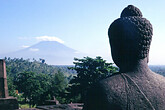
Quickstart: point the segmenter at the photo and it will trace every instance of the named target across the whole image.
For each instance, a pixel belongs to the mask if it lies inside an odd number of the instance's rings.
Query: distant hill
[[[27,72],[32,71],[30,72],[34,72],[38,74],[40,73],[47,74],[55,74],[59,72],[62,72],[65,76],[69,76],[72,75],[70,76],[74,75],[73,76],[77,74],[76,71],[68,69],[68,67],[72,67],[70,66],[55,66],[46,64],[39,61],[33,60],[35,61],[24,60],[22,57],[21,59],[15,58],[13,59],[9,58],[5,58],[5,60],[7,68],[7,74],[11,74],[9,75],[14,76],[19,73],[27,71]]]
[[[63,44],[60,43],[55,41],[43,41],[41,42],[40,42],[30,47],[14,52],[2,55],[0,55],[0,56],[5,57],[18,58],[31,59],[35,58],[36,59],[41,59],[39,58],[45,59],[45,60],[47,64],[56,65],[72,65],[73,63],[74,56],[75,57],[81,58],[85,55],[82,53],[78,52],[78,51],[68,47]]]
[[[152,71],[161,75],[165,76],[165,65],[150,65],[149,67]]]
[[[75,70],[71,70],[67,68],[70,67],[74,67],[74,65],[49,65],[45,63],[42,63],[42,61],[38,61],[34,59],[31,61],[27,59],[26,60],[22,58],[15,58],[13,59],[9,58],[5,58],[7,69],[8,70],[7,73],[11,73],[12,75],[13,76],[18,73],[26,71],[31,71],[36,73],[53,74],[58,73],[59,71],[65,74],[65,76],[76,75],[77,75],[76,71]],[[160,74],[164,76],[165,76],[165,65],[149,65],[149,68],[156,73]]]

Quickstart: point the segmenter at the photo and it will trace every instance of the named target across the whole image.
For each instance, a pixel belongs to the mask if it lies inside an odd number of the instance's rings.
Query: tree
[[[28,101],[30,107],[35,105],[35,98],[39,98],[37,96],[43,92],[43,90],[40,85],[39,80],[37,80],[36,75],[36,73],[30,72],[25,72],[17,74],[16,78],[15,76],[15,81],[14,81],[17,86],[18,91],[23,93],[23,95],[25,99],[25,101],[29,100]]]
[[[39,61],[40,59],[41,63],[45,64],[43,63],[45,63],[45,59],[40,58]]]
[[[10,68],[6,67],[7,77],[7,82],[8,88],[9,96],[13,96],[16,97],[17,95],[15,91],[15,87],[16,88],[14,84],[13,83],[13,78],[10,72]]]
[[[66,97],[66,92],[65,88],[66,88],[68,83],[67,80],[67,79],[61,71],[58,71],[58,73],[51,75],[51,82],[50,91],[51,97],[55,96],[60,103],[64,103],[67,102]]]
[[[13,83],[13,78],[11,77],[7,77],[7,81],[8,87],[9,96],[13,96],[16,97],[17,95],[15,89],[16,88],[14,84]]]
[[[39,83],[40,88],[37,89],[39,89],[39,93],[37,93],[34,95],[33,95],[32,99],[33,97],[33,104],[39,105],[43,105],[45,102],[45,100],[49,100],[52,98],[48,96],[51,94],[49,94],[49,90],[51,86],[51,75],[50,74],[46,74],[40,73],[41,74],[36,74],[36,76],[35,81],[36,79]]]
[[[31,60],[27,59],[26,60],[22,58],[18,59],[20,58],[16,58],[12,59],[9,57],[10,58],[5,58],[6,65],[9,69],[10,70],[6,73],[10,73],[11,77],[14,77],[16,74],[21,73],[27,71],[31,71],[37,74],[43,73],[46,74],[53,74],[58,73],[59,70],[65,74],[66,75],[76,74],[76,72],[74,71],[72,71],[67,68],[69,66],[59,66],[49,65],[45,63],[43,63],[40,61],[34,60],[36,59]]]
[[[23,97],[25,98],[25,102],[28,102],[30,107],[36,105],[43,105],[45,102],[45,100],[49,100],[55,96],[59,101],[63,103],[66,102],[65,89],[67,86],[67,80],[63,73],[59,71],[58,73],[51,75],[53,74],[45,74],[41,73],[37,74],[33,72],[26,72],[18,73],[15,78],[14,83],[17,87],[18,91],[23,93]]]
[[[74,60],[76,61],[74,63],[75,65],[76,66],[69,69],[73,69],[77,71],[77,76],[73,76],[75,77],[70,81],[70,85],[71,85],[69,89],[71,96],[80,95],[81,95],[81,97],[80,101],[82,101],[83,102],[86,95],[86,93],[88,90],[92,85],[100,80],[105,78],[111,75],[117,71],[117,67],[114,67],[112,63],[106,63],[106,60],[104,60],[100,57],[93,58],[87,57],[85,57],[82,59],[75,58]]]
[[[21,59],[17,58],[12,59],[9,57],[10,58],[5,58],[6,63],[7,75],[8,85],[9,95],[11,96],[15,96],[19,97],[21,96],[21,103],[29,103],[31,107],[31,105],[41,105],[45,104],[45,100],[50,100],[54,95],[58,101],[59,99],[60,103],[64,103],[68,102],[66,98],[67,92],[65,89],[67,86],[69,81],[72,77],[72,75],[76,75],[76,71],[70,70],[67,67],[69,66],[57,66],[49,65],[45,63],[42,63],[33,59],[33,61],[28,60],[30,59],[24,60],[22,57]],[[15,91],[16,89],[20,92],[18,93],[22,93],[22,95],[18,95],[17,95]],[[26,102],[23,102],[22,99],[24,99],[24,97]],[[67,78],[67,76],[70,76],[70,77]]]

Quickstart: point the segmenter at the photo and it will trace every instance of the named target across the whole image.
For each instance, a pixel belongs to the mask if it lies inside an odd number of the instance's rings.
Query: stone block
[[[0,98],[0,110],[14,110],[19,108],[18,105],[17,99],[13,97],[10,97],[6,98]]]

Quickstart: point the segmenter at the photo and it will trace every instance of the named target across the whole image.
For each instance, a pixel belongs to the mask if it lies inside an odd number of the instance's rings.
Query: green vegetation
[[[28,109],[29,108],[29,104],[25,104],[27,103],[23,104],[19,104],[19,107],[23,109]]]
[[[8,75],[12,76],[12,77],[16,75],[18,73],[24,72],[26,71],[30,71],[36,73],[52,74],[58,73],[58,71],[60,71],[64,73],[68,76],[74,74],[75,76],[76,72],[77,71],[68,70],[68,68],[67,68],[68,66],[57,66],[49,65],[45,63],[41,59],[38,61],[34,59],[32,60],[28,59],[24,60],[23,58],[16,58],[12,59],[9,57],[10,58],[5,58],[5,60],[7,68]]]
[[[25,60],[22,57],[21,59],[15,58],[13,59],[9,58],[5,58],[7,69],[8,87],[9,91],[9,95],[12,96],[17,97],[21,105],[20,106],[23,104],[29,105],[29,107],[33,107],[36,105],[41,105],[45,104],[45,100],[49,100],[53,98],[55,96],[58,101],[59,99],[60,103],[67,103],[66,96],[62,94],[65,94],[65,88],[66,88],[69,81],[72,77],[72,76],[76,74],[76,72],[68,69],[66,66],[54,66],[48,65],[42,61],[35,61],[37,60],[30,61],[29,59]],[[19,94],[20,95],[16,94],[16,90],[18,90]]]
[[[75,65],[76,66],[69,69],[73,69],[77,71],[77,76],[73,76],[75,77],[70,81],[70,86],[69,90],[71,94],[69,94],[77,99],[79,96],[79,101],[83,102],[86,95],[86,93],[91,86],[93,84],[99,81],[100,80],[105,78],[111,75],[116,72],[118,68],[114,67],[112,63],[106,63],[106,60],[104,60],[100,57],[93,58],[87,57],[85,57],[82,59],[75,58],[74,60],[76,61],[74,63]]]
[[[7,73],[8,83],[9,95],[17,97],[20,104],[20,107],[27,107],[28,104],[29,106],[30,107],[34,107],[37,105],[44,105],[46,100],[54,99],[52,98],[54,97],[61,103],[79,102],[83,102],[83,98],[85,97],[86,93],[86,92],[91,86],[93,84],[104,78],[105,78],[117,71],[117,70],[116,66],[115,68],[112,63],[108,63],[100,57],[93,58],[87,57],[85,57],[82,59],[75,58],[74,66],[57,66],[47,65],[44,60],[44,59],[37,61],[34,58],[31,62],[28,58],[27,60],[14,58],[14,59],[9,58],[5,58],[7,67]],[[19,94],[16,94],[16,90],[18,90]]]
[[[65,93],[65,89],[67,84],[66,77],[60,72],[57,73],[52,75],[46,74],[40,73],[42,74],[37,74],[33,72],[22,72],[24,73],[19,73],[15,76],[14,80],[14,84],[18,87],[16,88],[19,92],[23,93],[24,101],[24,102],[29,104],[30,107],[34,107],[36,104],[39,105],[43,105],[45,100],[49,100],[54,97],[52,96],[58,96],[56,97],[60,102],[65,103],[65,101],[63,101],[63,96],[62,98],[61,94]]]

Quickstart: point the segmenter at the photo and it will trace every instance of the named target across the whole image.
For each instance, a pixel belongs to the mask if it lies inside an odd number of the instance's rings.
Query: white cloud
[[[41,41],[56,41],[60,43],[64,43],[64,41],[56,37],[52,36],[42,36],[38,37],[34,37],[38,40]]]
[[[30,48],[29,51],[33,51],[34,52],[39,51],[39,49],[35,48]]]
[[[24,45],[20,46],[23,48],[27,48],[31,46]]]

